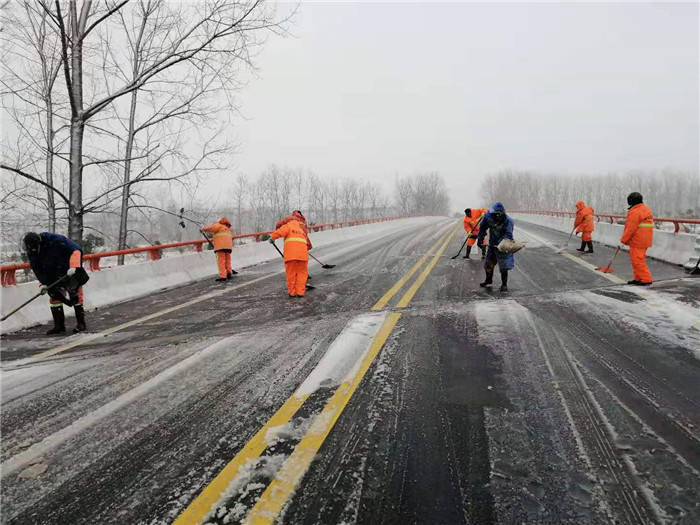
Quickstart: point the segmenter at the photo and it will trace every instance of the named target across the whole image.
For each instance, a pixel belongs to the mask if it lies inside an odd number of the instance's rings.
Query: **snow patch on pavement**
[[[298,389],[295,395],[300,396],[310,395],[321,387],[330,387],[337,386],[348,379],[353,377],[359,368],[365,355],[387,316],[389,312],[377,312],[360,315],[350,320],[342,331],[330,346],[325,354],[316,367]]]
[[[617,322],[622,322],[648,334],[658,340],[690,350],[696,359],[700,359],[700,332],[692,328],[700,321],[700,314],[696,308],[675,298],[672,294],[661,294],[651,289],[634,289],[633,292],[645,301],[631,303],[588,291],[565,296],[568,302],[581,306],[592,303],[598,306],[597,311],[613,316]]]

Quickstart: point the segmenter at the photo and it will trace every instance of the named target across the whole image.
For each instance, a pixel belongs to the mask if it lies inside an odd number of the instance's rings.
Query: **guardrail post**
[[[97,257],[96,258],[92,258],[88,259],[88,261],[89,267],[91,271],[99,271],[100,269],[100,259],[102,258]]]
[[[10,270],[9,269],[0,271],[0,277],[2,287],[16,285],[15,271],[14,269]]]
[[[202,243],[195,245],[195,251],[198,252],[202,252]]]
[[[160,251],[159,249],[153,249],[148,251],[150,260],[154,260],[153,261],[160,259],[161,256]]]

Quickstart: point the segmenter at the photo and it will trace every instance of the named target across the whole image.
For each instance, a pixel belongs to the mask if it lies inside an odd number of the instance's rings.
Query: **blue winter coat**
[[[494,219],[493,212],[499,211],[505,214],[505,207],[500,203],[496,203],[487,213],[482,220],[477,243],[482,244],[485,236],[488,232],[488,239],[489,251],[495,250],[500,270],[511,270],[514,266],[514,254],[507,254],[499,252],[496,247],[503,239],[508,239],[513,240],[513,232],[514,224],[511,218],[506,214],[502,223],[497,224]]]
[[[41,284],[50,285],[65,275],[69,268],[69,261],[73,252],[77,250],[82,252],[82,248],[76,243],[63,235],[47,232],[40,233],[41,242],[39,252],[37,256],[29,257],[29,265]]]

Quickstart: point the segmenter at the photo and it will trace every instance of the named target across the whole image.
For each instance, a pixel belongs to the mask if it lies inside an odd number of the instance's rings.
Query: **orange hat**
[[[218,221],[221,224],[226,225],[224,226],[230,227],[231,225],[231,224],[227,218],[223,217]]]

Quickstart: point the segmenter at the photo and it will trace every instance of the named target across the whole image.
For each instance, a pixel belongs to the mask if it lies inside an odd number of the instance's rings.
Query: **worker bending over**
[[[231,256],[233,245],[233,232],[231,228],[231,224],[227,218],[223,217],[217,222],[202,228],[201,232],[212,234],[213,249],[217,257],[217,261],[219,276],[215,281],[222,282],[233,278],[233,272],[231,264]]]
[[[501,276],[501,284],[500,291],[505,293],[508,289],[508,271],[514,269],[514,255],[511,253],[504,253],[498,250],[498,246],[501,241],[505,239],[513,240],[513,229],[514,225],[512,219],[506,215],[505,208],[502,203],[496,202],[493,206],[482,219],[481,226],[478,236],[478,245],[483,244],[484,237],[488,234],[488,250],[484,263],[484,267],[486,274],[486,278],[484,282],[480,283],[480,287],[491,287],[493,282],[493,277],[494,267],[498,264]]]
[[[49,300],[54,326],[46,334],[53,335],[65,333],[65,317],[63,305],[72,306],[76,317],[76,326],[72,333],[85,331],[86,327],[82,287],[90,278],[82,267],[82,248],[70,239],[60,234],[45,232],[39,233],[30,232],[25,235],[23,240],[30,267],[49,296]]]
[[[627,284],[646,286],[652,284],[652,276],[645,262],[646,250],[653,245],[653,231],[654,227],[652,210],[644,204],[642,194],[633,191],[627,198],[629,208],[623,234],[620,240],[621,243],[629,246],[629,253],[633,270],[633,279]]]
[[[577,210],[574,226],[576,229],[577,234],[582,233],[581,240],[582,238],[581,247],[576,250],[585,253],[593,253],[592,234],[594,230],[594,210],[590,206],[586,206],[583,201],[579,200],[576,204]]]
[[[273,244],[275,239],[284,238],[284,246],[283,253],[286,275],[286,279],[289,297],[303,297],[306,291],[306,284],[308,276],[308,252],[312,247],[311,243],[308,236],[305,223],[295,218],[291,218],[281,225],[271,234],[269,242]]]
[[[464,228],[468,236],[467,243],[467,250],[464,258],[469,260],[472,247],[477,240],[480,229],[481,221],[488,211],[487,209],[482,209],[476,208],[474,209],[469,208],[465,209]],[[484,259],[486,254],[486,244],[479,243],[479,247],[482,253],[482,259]]]

